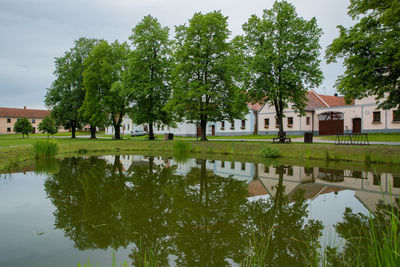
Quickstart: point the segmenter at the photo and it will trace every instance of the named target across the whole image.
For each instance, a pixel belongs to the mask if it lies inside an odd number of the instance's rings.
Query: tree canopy
[[[13,131],[17,133],[21,133],[24,139],[24,135],[27,135],[29,139],[29,134],[33,132],[33,127],[27,118],[19,118],[14,125]]]
[[[339,24],[340,35],[328,47],[326,54],[327,63],[336,62],[337,58],[343,58],[344,62],[345,70],[344,74],[339,76],[336,85],[338,91],[350,98],[362,98],[368,96],[374,96],[378,99],[384,98],[380,106],[386,109],[400,107],[400,25],[399,21],[400,15],[400,2],[396,0],[350,0],[350,4],[348,8],[348,13],[357,23],[347,29],[343,26]]]
[[[38,128],[38,129],[44,133],[45,132],[46,132],[48,137],[49,137],[49,134],[53,135],[58,132],[58,130],[54,121],[50,116],[46,116],[42,121],[42,122],[39,123]]]
[[[124,95],[127,95],[132,105],[130,116],[136,124],[149,123],[149,140],[154,140],[153,126],[155,122],[169,125],[171,122],[171,118],[164,107],[169,99],[171,93],[169,83],[171,62],[170,57],[170,48],[171,42],[169,39],[169,28],[161,26],[157,19],[150,16],[144,16],[141,22],[132,29],[132,34],[129,38],[132,42],[134,49],[129,55],[128,66],[123,78]]]
[[[64,53],[64,56],[55,59],[55,68],[54,72],[55,78],[50,88],[48,88],[45,98],[45,103],[52,111],[52,116],[55,118],[57,125],[62,125],[67,129],[71,128],[72,132],[72,138],[75,138],[75,129],[81,127],[83,122],[78,112],[79,108],[81,107],[85,97],[85,93],[83,89],[83,80],[84,62],[87,57],[94,46],[99,41],[95,39],[82,37],[74,42],[74,47]]]
[[[269,105],[274,106],[279,124],[279,133],[283,134],[283,112],[289,102],[293,104],[292,108],[299,114],[303,114],[307,102],[306,95],[308,89],[320,84],[322,77],[322,73],[319,67],[320,62],[318,58],[320,49],[319,41],[322,31],[318,26],[315,17],[308,21],[298,16],[293,5],[285,1],[276,1],[271,10],[265,10],[260,18],[253,14],[243,26],[246,58],[248,69],[247,85],[249,97],[252,102],[265,102]]]
[[[205,14],[197,13],[189,20],[189,24],[176,27],[176,39],[174,47],[174,55],[175,65],[172,78],[173,88],[173,96],[170,105],[179,117],[191,122],[199,123],[201,128],[201,139],[206,140],[206,130],[207,122],[228,119],[238,118],[242,116],[242,112],[247,108],[239,84],[235,79],[237,65],[232,61],[235,59],[234,52],[232,45],[228,40],[230,33],[227,26],[227,17],[223,16],[219,10]]]
[[[100,41],[92,50],[84,63],[85,69],[83,73],[83,81],[85,93],[85,98],[80,111],[84,119],[92,125],[96,126],[113,125],[115,129],[115,138],[120,139],[120,126],[128,104],[127,98],[120,94],[121,87],[120,83],[122,73],[125,67],[126,59],[129,52],[128,44],[124,43],[121,44],[116,41],[111,44],[105,41]]]

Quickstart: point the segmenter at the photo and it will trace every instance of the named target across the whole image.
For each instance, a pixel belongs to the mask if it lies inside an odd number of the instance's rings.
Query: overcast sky
[[[190,0],[0,0],[0,107],[13,107],[44,108],[44,96],[53,79],[54,63],[54,58],[62,56],[64,52],[73,46],[73,41],[82,36],[105,39],[109,41],[127,41],[132,29],[144,16],[149,14],[157,18],[163,26],[169,26],[172,30],[175,25],[185,24],[196,12],[207,12],[220,9],[224,15],[229,17],[229,28],[234,36],[242,33],[241,25],[253,14],[261,15],[263,9],[271,9],[274,0],[198,0],[194,1]],[[320,93],[333,94],[336,77],[343,72],[342,64],[334,64],[326,65],[323,56],[327,45],[338,36],[337,24],[348,26],[353,24],[347,13],[348,0],[288,0],[296,6],[299,16],[309,19],[316,16],[318,25],[322,28],[324,33],[321,39],[321,49],[322,68],[325,78],[322,84],[316,91]]]

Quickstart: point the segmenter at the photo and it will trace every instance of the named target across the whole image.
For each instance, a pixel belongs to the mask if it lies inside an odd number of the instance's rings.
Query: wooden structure
[[[335,142],[336,145],[369,145],[369,142],[367,133],[359,133],[355,134],[348,134],[336,135]]]
[[[319,135],[328,135],[343,134],[344,132],[344,126],[343,113],[337,112],[328,112],[319,115]]]

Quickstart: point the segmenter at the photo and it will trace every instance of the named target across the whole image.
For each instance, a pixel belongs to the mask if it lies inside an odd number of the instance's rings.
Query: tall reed
[[[58,152],[58,145],[56,141],[52,139],[48,140],[39,140],[34,143],[33,144],[33,151],[36,158],[47,158],[54,157]]]

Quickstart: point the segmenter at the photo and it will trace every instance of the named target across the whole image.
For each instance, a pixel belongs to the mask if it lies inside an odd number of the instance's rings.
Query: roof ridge
[[[316,93],[312,88],[311,91],[322,103],[326,105],[326,107],[331,107],[318,95],[320,94]]]

